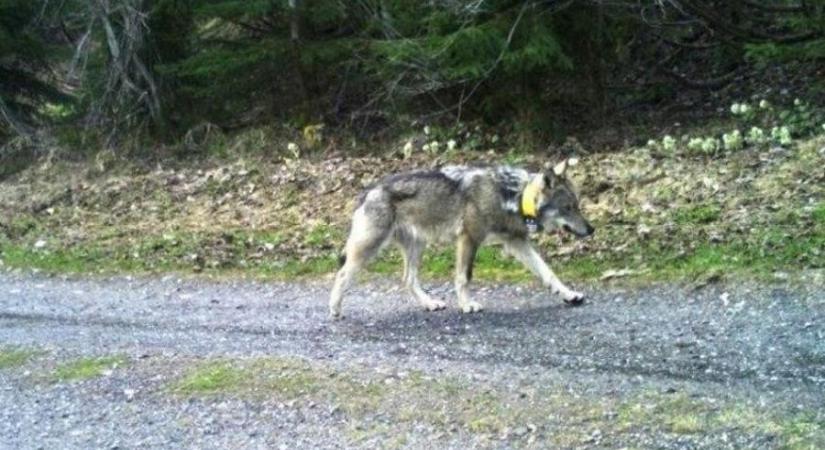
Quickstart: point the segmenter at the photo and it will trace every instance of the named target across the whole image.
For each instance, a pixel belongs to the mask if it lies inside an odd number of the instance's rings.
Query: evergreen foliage
[[[630,102],[653,104],[683,89],[716,90],[744,76],[746,69],[821,62],[825,56],[825,0],[687,0],[659,2],[584,0],[433,0],[98,0],[94,1],[0,0],[0,133],[6,136],[35,124],[45,104],[66,102],[66,84],[76,87],[80,111],[88,123],[109,136],[142,128],[174,137],[207,122],[228,130],[257,123],[286,122],[299,127],[315,123],[371,129],[398,122],[399,117],[414,118],[480,119],[543,132],[559,124],[606,113]],[[74,68],[79,79],[66,79],[67,68]]]
[[[53,53],[46,38],[44,29],[40,21],[41,6],[29,0],[0,0],[0,138],[14,133],[28,133],[36,122],[43,114],[43,109],[47,103],[62,104],[69,98],[59,90],[50,70],[49,63]]]

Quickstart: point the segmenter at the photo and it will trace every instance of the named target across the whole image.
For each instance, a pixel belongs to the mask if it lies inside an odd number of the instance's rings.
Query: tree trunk
[[[300,106],[299,108],[300,114],[304,116],[301,120],[307,120],[310,111],[309,104],[309,97],[306,86],[306,78],[301,60],[301,44],[300,21],[300,0],[289,0],[288,4],[290,9],[290,44],[296,84]]]

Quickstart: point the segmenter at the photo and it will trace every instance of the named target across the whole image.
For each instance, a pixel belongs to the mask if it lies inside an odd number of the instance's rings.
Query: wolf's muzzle
[[[564,230],[578,237],[582,238],[587,237],[591,235],[595,232],[595,228],[587,222],[586,227],[584,232],[580,232],[574,229],[566,224],[563,227]]]

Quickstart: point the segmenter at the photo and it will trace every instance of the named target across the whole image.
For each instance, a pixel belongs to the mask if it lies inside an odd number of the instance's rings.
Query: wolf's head
[[[538,174],[530,183],[530,187],[523,193],[532,197],[534,201],[532,210],[537,220],[545,230],[562,229],[574,234],[579,237],[585,237],[594,233],[595,229],[582,215],[579,206],[579,201],[571,183],[565,176],[565,172],[568,166],[568,159],[554,167]]]

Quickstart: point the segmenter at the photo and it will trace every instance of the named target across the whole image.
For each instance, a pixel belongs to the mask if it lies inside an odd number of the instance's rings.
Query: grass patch
[[[620,405],[618,416],[618,423],[621,430],[630,431],[647,428],[651,428],[678,434],[689,434],[700,433],[707,434],[733,430],[751,435],[758,434],[777,437],[781,448],[797,450],[819,448],[825,448],[825,417],[820,413],[810,411],[785,417],[780,411],[762,410],[735,402],[713,401],[700,398],[693,398],[683,393],[664,395],[656,393],[647,393]]]
[[[529,418],[534,421],[541,419],[529,409],[512,405],[510,400],[498,392],[482,389],[455,378],[430,378],[419,372],[412,372],[401,378],[394,377],[385,379],[378,378],[373,374],[335,370],[299,359],[271,357],[237,361],[212,361],[193,367],[181,379],[169,385],[169,392],[180,395],[229,395],[310,403],[322,402],[347,414],[351,420],[359,421],[369,414],[391,417],[400,424],[427,423],[444,429],[458,426],[474,433],[496,434]],[[381,434],[381,430],[365,429],[358,426],[351,430],[350,439],[362,441],[376,434]],[[557,397],[552,397],[553,408],[558,408]],[[542,410],[537,414],[545,414],[547,410]]]
[[[126,239],[115,234],[105,235],[98,240],[64,247],[51,243],[38,250],[32,245],[0,240],[0,260],[9,267],[34,268],[53,273],[148,273],[171,272],[223,275],[247,274],[264,279],[290,279],[312,277],[333,273],[339,266],[337,241],[344,238],[325,225],[317,225],[306,237],[307,245],[318,245],[329,249],[318,256],[300,256],[281,252],[277,247],[284,239],[278,232],[252,232],[232,230],[215,233],[169,233]],[[816,225],[808,229],[789,232],[786,227],[775,227],[720,243],[697,242],[696,247],[685,249],[686,243],[679,240],[650,240],[636,244],[619,252],[604,251],[549,259],[551,266],[564,280],[597,280],[605,271],[631,267],[641,269],[636,278],[647,281],[683,279],[694,279],[708,273],[723,273],[730,275],[762,276],[800,266],[815,268],[825,267],[825,225]],[[520,283],[535,279],[515,258],[505,255],[499,247],[485,246],[478,251],[474,271],[475,279],[488,281]],[[454,247],[433,246],[425,253],[421,270],[423,276],[433,278],[452,278],[454,270]],[[398,276],[403,266],[399,252],[391,247],[379,255],[367,268],[367,273]],[[708,220],[708,213],[697,213],[689,220]]]
[[[652,427],[679,434],[688,434],[706,432],[712,427],[709,418],[714,409],[708,402],[690,397],[683,393],[668,395],[664,395],[656,393],[646,393],[621,405],[618,415],[618,421],[620,428],[627,431],[641,427]]]
[[[259,397],[274,398],[284,401],[312,399],[338,405],[348,413],[359,414],[376,407],[376,402],[384,394],[383,385],[374,381],[366,381],[323,367],[315,366],[304,360],[295,358],[270,357],[237,361],[212,361],[193,367],[179,380],[168,386],[170,392],[180,395],[237,395],[249,397]]]
[[[820,203],[812,211],[811,215],[815,222],[821,226],[825,226],[825,203]]]
[[[233,390],[239,386],[243,379],[243,372],[236,367],[227,363],[210,363],[189,372],[174,388],[175,391],[183,393],[192,394],[198,393],[205,394],[224,392]]]
[[[11,267],[33,268],[54,273],[88,273],[105,271],[112,272],[138,272],[141,268],[139,263],[131,263],[116,258],[112,255],[94,247],[75,247],[50,251],[40,251],[23,246],[5,245],[2,249],[2,259],[5,264]]]
[[[312,228],[306,235],[304,239],[304,243],[309,246],[324,248],[331,248],[338,245],[337,243],[344,241],[345,237],[340,229],[334,227],[328,224],[323,223],[319,223]]]
[[[682,415],[676,415],[671,418],[668,424],[669,429],[673,432],[679,434],[688,434],[704,432],[706,427],[703,421],[699,416],[692,414],[684,414]]]
[[[721,209],[718,205],[710,204],[702,204],[693,206],[682,208],[676,210],[673,217],[675,222],[682,224],[705,224],[717,221],[721,216]]]
[[[38,351],[29,349],[17,348],[0,348],[0,369],[5,369],[18,367],[24,365],[39,353]]]
[[[780,431],[780,435],[782,438],[782,448],[789,450],[797,450],[820,449],[825,448],[825,418],[821,414],[817,415],[810,412],[799,414],[779,423]]]
[[[90,379],[103,375],[107,370],[111,370],[126,364],[126,359],[121,356],[110,356],[106,357],[101,357],[83,358],[65,363],[57,367],[54,372],[52,378],[56,381],[70,381]]]
[[[267,358],[238,363],[225,361],[211,362],[193,369],[171,389],[176,393],[190,394],[250,393],[259,392],[266,395],[277,394],[280,398],[289,399],[318,392],[325,378],[314,374],[310,365],[300,360],[276,358]]]
[[[531,388],[497,387],[475,383],[458,377],[428,375],[417,371],[385,377],[357,369],[340,370],[298,359],[276,357],[255,359],[211,361],[193,367],[179,380],[169,386],[169,391],[178,396],[221,395],[258,399],[276,399],[294,405],[313,405],[341,411],[346,417],[349,442],[354,443],[405,435],[402,430],[416,428],[423,424],[443,433],[454,433],[461,429],[476,436],[503,436],[522,428],[515,437],[525,439],[536,427],[553,431],[549,437],[556,446],[584,445],[596,429],[607,436],[636,436],[654,431],[676,435],[709,434],[728,432],[776,437],[776,442],[789,449],[821,448],[825,435],[825,424],[821,414],[812,412],[786,416],[779,410],[765,410],[734,401],[691,396],[685,393],[668,394],[645,392],[619,398],[583,396],[569,393],[559,386]],[[375,425],[392,423],[391,429]]]

